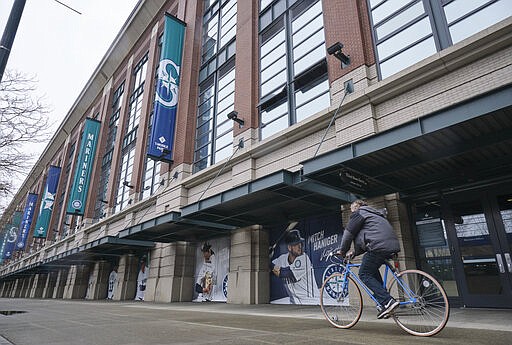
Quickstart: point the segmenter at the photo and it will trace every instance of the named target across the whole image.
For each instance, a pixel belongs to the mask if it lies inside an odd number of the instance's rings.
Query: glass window
[[[123,100],[124,90],[124,82],[123,81],[113,94],[112,102],[111,115],[109,119],[108,126],[107,140],[106,144],[105,153],[103,157],[102,162],[99,185],[95,208],[95,214],[94,218],[97,219],[103,218],[108,201],[106,195],[108,187],[108,182],[110,175],[112,156],[115,144],[117,129],[119,122],[120,112]]]
[[[385,78],[398,72],[410,66],[435,53],[436,49],[435,43],[433,38],[431,37],[417,44],[388,60],[380,64],[382,78]]]
[[[373,22],[376,40],[375,44],[378,55],[378,65],[381,79],[398,72],[443,49],[489,27],[494,24],[512,15],[512,7],[508,0],[483,0],[465,1],[461,0],[447,1],[438,1],[415,0],[411,1],[391,0],[369,0],[371,7],[370,12]],[[428,2],[431,11],[426,11],[425,7]],[[434,28],[431,23],[436,23]]]
[[[496,23],[511,16],[512,14],[512,3],[505,1],[499,1],[488,6],[460,21],[450,26],[449,28],[452,40],[454,44],[486,28],[491,26]],[[456,10],[460,11],[460,1],[454,1],[445,7],[445,13],[449,12],[453,12]],[[455,8],[449,10],[446,8],[453,4]],[[450,18],[455,15],[450,14]],[[467,5],[468,2],[463,2]]]
[[[374,25],[378,24],[382,20],[396,12],[402,8],[411,1],[397,0],[387,0],[381,4],[376,7],[372,9],[372,16]]]
[[[444,6],[444,9],[447,22],[450,24],[454,21],[466,15],[484,5],[490,1],[488,0],[484,0],[460,1],[456,0],[451,2]]]
[[[266,8],[273,0],[261,0],[260,3],[260,11]]]
[[[261,129],[261,139],[263,140],[271,136],[276,133],[285,129],[289,127],[289,125],[288,116],[282,116],[276,119],[271,122],[265,124]]]
[[[308,117],[330,105],[329,85],[327,77],[325,39],[322,9],[322,1],[304,0],[302,1],[288,2],[288,8],[283,8],[284,16],[278,17],[265,28],[260,27],[260,58],[260,138],[264,139],[289,126]],[[288,47],[286,41],[291,43]]]
[[[417,3],[406,10],[398,14],[389,20],[376,27],[376,32],[379,39],[384,37],[396,30],[400,28],[409,23],[420,16],[425,14],[425,12],[422,1]]]
[[[203,18],[209,24],[203,26],[203,32],[215,33],[215,41],[210,41],[210,45],[203,44],[202,50],[203,62],[200,77],[200,90],[195,144],[194,163],[194,173],[205,168],[223,158],[226,152],[232,152],[233,129],[233,122],[228,120],[226,114],[233,110],[234,106],[235,79],[234,58],[237,43],[234,39],[236,35],[237,1],[231,0],[219,1],[220,7],[206,11]],[[215,44],[215,49],[210,48]],[[214,35],[208,34],[210,38]]]
[[[381,43],[377,47],[380,61],[393,54],[405,47],[432,33],[430,24],[428,18],[425,18],[420,21]]]

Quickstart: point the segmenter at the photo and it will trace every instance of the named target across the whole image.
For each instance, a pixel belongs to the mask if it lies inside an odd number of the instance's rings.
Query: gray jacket
[[[383,211],[367,206],[361,206],[357,211],[352,213],[346,228],[343,234],[341,248],[341,253],[347,253],[353,240],[355,243],[355,256],[368,251],[377,252],[388,254],[400,252],[400,247],[398,239],[391,225],[387,220]]]

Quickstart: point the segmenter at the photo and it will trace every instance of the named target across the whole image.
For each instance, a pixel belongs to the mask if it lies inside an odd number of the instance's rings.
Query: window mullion
[[[288,110],[289,116],[289,126],[296,123],[295,98],[294,96],[295,88],[293,84],[294,70],[293,46],[293,42],[292,21],[292,17],[290,11],[286,11],[285,14],[285,29],[284,27],[286,37],[285,41],[286,47],[287,73],[287,81],[286,85],[287,89]]]

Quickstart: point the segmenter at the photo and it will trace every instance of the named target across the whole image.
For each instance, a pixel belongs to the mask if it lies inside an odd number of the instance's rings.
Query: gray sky
[[[59,0],[83,14],[80,15],[53,0],[27,0],[6,68],[13,69],[35,76],[38,81],[38,94],[45,97],[46,103],[51,107],[50,120],[53,124],[53,129],[56,130],[87,82],[136,4],[139,0]],[[0,29],[3,34],[14,0],[0,0]],[[45,147],[37,147],[39,155]]]

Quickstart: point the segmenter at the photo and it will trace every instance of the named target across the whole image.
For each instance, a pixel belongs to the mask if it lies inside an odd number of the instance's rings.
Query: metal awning
[[[377,196],[400,191],[403,196],[434,192],[511,177],[512,173],[512,89],[510,86],[481,97],[362,140],[312,159],[302,162],[304,175],[308,178],[342,189],[363,197]]]
[[[45,267],[79,264],[95,261],[102,258],[107,258],[111,256],[119,256],[130,253],[135,253],[143,252],[154,247],[155,243],[146,241],[137,241],[110,236],[106,236],[92,241],[80,246],[47,258],[43,260],[41,264]]]
[[[135,225],[123,230],[119,233],[119,237],[122,238],[137,240],[147,240],[166,243],[180,241],[198,241],[217,236],[236,228],[229,225],[196,221],[184,219],[179,212],[173,211],[164,215],[151,219],[140,224]]]
[[[277,224],[316,215],[321,215],[339,211],[340,202],[351,200],[353,195],[319,182],[307,179],[302,179],[300,172],[293,173],[289,171],[283,170],[233,188],[182,208],[181,216],[186,220],[228,225],[237,228],[256,224],[263,225]]]

